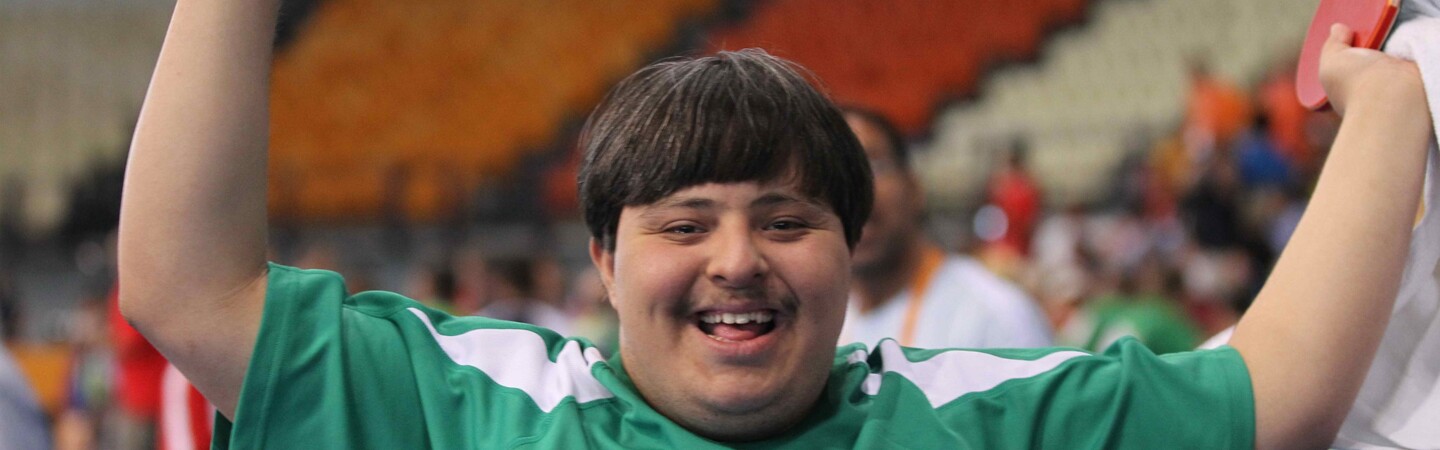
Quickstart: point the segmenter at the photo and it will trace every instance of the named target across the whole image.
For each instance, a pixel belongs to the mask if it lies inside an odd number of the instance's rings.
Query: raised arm
[[[268,93],[272,43],[278,0],[178,0],[137,127],[127,167],[119,231],[119,281],[122,313],[223,413],[232,417],[259,325],[266,285],[266,148],[268,136]]]
[[[1350,48],[1349,29],[1334,29],[1322,57],[1322,79],[1332,101],[1345,116],[1309,208],[1257,300],[1238,325],[1231,343],[1242,355],[1249,368],[1255,392],[1258,448],[1323,448],[1331,444],[1359,390],[1389,318],[1403,268],[1423,181],[1427,147],[1433,129],[1416,65],[1369,50]]]

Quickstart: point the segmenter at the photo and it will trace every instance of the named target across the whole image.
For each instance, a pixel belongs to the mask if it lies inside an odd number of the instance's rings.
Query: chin
[[[784,402],[779,398],[779,393],[769,393],[745,392],[737,388],[710,398],[706,403],[708,409],[720,415],[741,416],[760,414],[773,405]]]
[[[726,442],[740,442],[761,440],[774,437],[783,433],[802,420],[808,408],[795,411],[768,408],[742,413],[727,413],[713,410],[696,418],[698,420],[675,420],[680,424],[696,434],[709,439]]]
[[[757,383],[741,379],[714,380],[709,384],[713,389],[699,404],[702,410],[695,421],[677,421],[698,434],[711,439],[734,442],[759,440],[779,435],[804,419],[816,402],[824,383],[817,386],[791,384],[791,378],[781,378],[768,385],[756,387]]]
[[[877,261],[871,260],[863,260],[857,257],[853,260],[851,269],[852,275],[859,277],[873,277],[890,275],[894,266]]]

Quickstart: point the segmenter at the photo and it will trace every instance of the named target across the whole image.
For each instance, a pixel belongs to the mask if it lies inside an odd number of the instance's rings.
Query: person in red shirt
[[[117,366],[116,395],[118,404],[134,434],[126,439],[128,444],[153,447],[159,450],[208,450],[214,410],[199,392],[135,329],[119,314],[118,285],[108,295],[109,318],[111,339],[115,346]]]
[[[990,180],[988,188],[988,202],[998,208],[1004,213],[1007,225],[995,244],[1002,250],[1020,255],[1028,255],[1031,237],[1040,217],[1043,199],[1041,190],[1038,183],[1029,172],[1026,163],[1027,148],[1025,142],[1017,139],[1012,144],[1003,164]]]

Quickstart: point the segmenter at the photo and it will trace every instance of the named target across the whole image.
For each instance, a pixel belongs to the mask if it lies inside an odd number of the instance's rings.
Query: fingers
[[[1343,50],[1352,46],[1355,34],[1346,25],[1339,23],[1334,23],[1330,29],[1330,34],[1325,44],[1323,53]]]

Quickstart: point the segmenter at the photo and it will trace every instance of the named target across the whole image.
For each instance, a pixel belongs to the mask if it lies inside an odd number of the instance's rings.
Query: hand
[[[1418,68],[1413,62],[1397,58],[1375,50],[1353,47],[1354,32],[1344,25],[1339,23],[1332,25],[1330,35],[1322,50],[1320,65],[1320,80],[1330,102],[1339,114],[1344,115],[1346,107],[1363,98],[1376,98],[1384,100],[1396,100],[1424,108],[1424,90]]]

